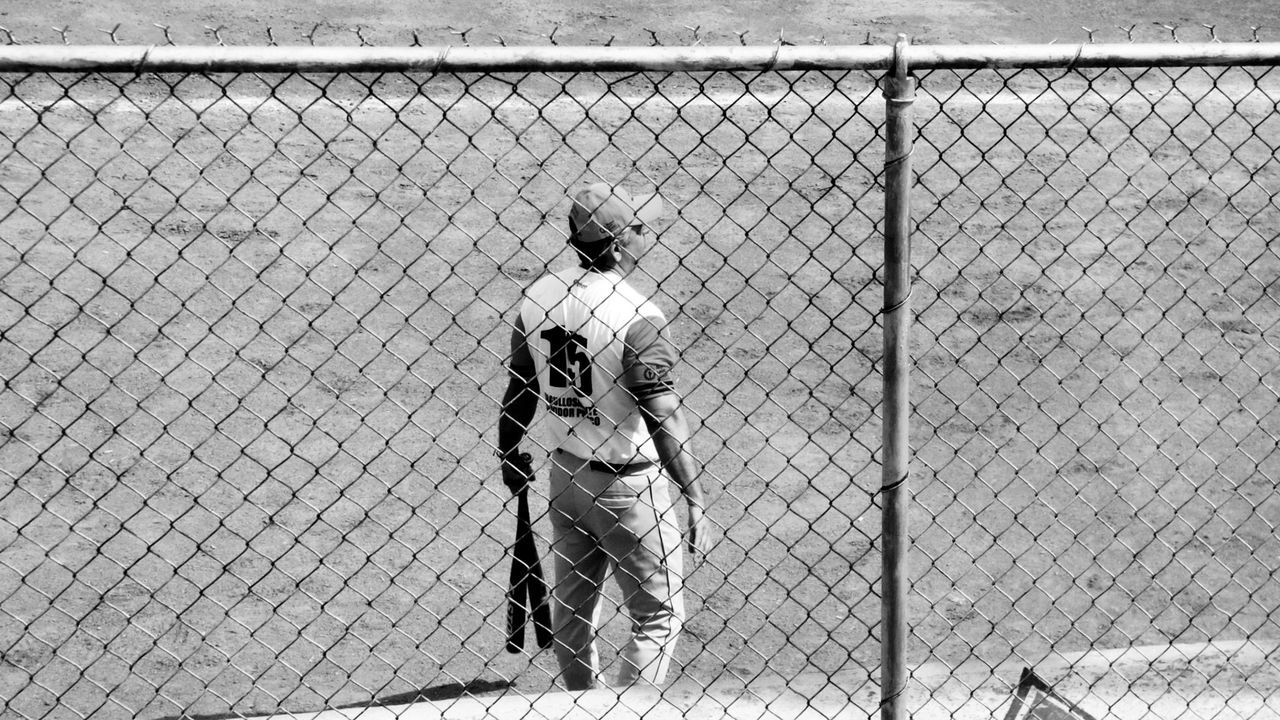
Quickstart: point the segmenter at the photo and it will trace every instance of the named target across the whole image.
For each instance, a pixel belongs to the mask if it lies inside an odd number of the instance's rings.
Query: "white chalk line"
[[[910,681],[923,689],[929,699],[925,709],[942,707],[955,698],[984,696],[1003,697],[1016,685],[1024,667],[1029,667],[1047,681],[1063,680],[1065,695],[1098,718],[1125,717],[1127,712],[1154,713],[1154,717],[1176,717],[1197,704],[1200,710],[1227,710],[1230,703],[1247,708],[1269,703],[1280,687],[1275,687],[1280,679],[1280,643],[1266,639],[1192,642],[1109,648],[1055,654],[1034,663],[1014,658],[992,665],[973,658],[957,664],[929,661],[911,670]],[[1173,676],[1188,677],[1181,669],[1190,669],[1192,683],[1197,681],[1194,668],[1198,666],[1217,668],[1212,677],[1203,677],[1203,691],[1187,694],[1160,689],[1159,682]],[[1213,692],[1213,686],[1223,684],[1225,672],[1253,679],[1227,699]],[[1149,678],[1156,683],[1150,687],[1134,679]]]
[[[783,684],[715,681],[706,686],[683,677],[661,692],[651,688],[604,689],[581,692],[509,693],[378,707],[373,705],[312,713],[286,713],[262,716],[262,720],[473,720],[520,718],[639,720],[674,720],[692,717],[731,717],[758,720],[842,720],[875,716],[877,705],[872,678],[853,675],[838,678],[812,671]],[[907,707],[916,720],[984,720],[1004,716],[1024,663],[1013,659],[993,666],[974,660],[955,666],[932,660],[910,670]],[[1273,661],[1278,646],[1266,640],[1244,640],[1138,646],[1058,654],[1032,668],[1051,682],[1064,671],[1092,683],[1105,676],[1125,686],[1124,676],[1141,675],[1161,664],[1191,666],[1198,662],[1227,661],[1244,673]],[[1062,687],[1060,694],[1100,718],[1226,717],[1231,716],[1226,700],[1210,691],[1218,676],[1206,679],[1202,699],[1167,692],[1151,698],[1134,692],[1102,701],[1088,694],[1096,685]],[[1248,710],[1272,705],[1269,688],[1257,688],[1232,694],[1233,706],[1247,710],[1245,716],[1260,717]],[[858,689],[852,694],[840,690],[844,688]]]

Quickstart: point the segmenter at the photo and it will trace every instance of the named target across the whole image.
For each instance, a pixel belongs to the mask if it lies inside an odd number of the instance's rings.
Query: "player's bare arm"
[[[509,367],[509,380],[503,399],[498,424],[498,444],[497,453],[501,460],[501,470],[503,482],[513,493],[517,493],[527,485],[532,474],[531,464],[521,456],[520,447],[535,416],[539,402],[539,386],[533,366],[525,363],[522,359],[528,354],[521,322],[517,320],[515,329],[512,334],[512,361]]]
[[[690,550],[698,556],[706,556],[713,544],[709,522],[705,516],[705,499],[694,461],[687,447],[689,435],[687,422],[678,394],[669,392],[649,396],[640,400],[639,405],[647,427],[652,436],[663,468],[677,484],[688,505],[688,542]]]

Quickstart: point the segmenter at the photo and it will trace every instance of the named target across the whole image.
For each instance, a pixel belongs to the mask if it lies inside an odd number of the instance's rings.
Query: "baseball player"
[[[712,545],[702,491],[688,445],[688,426],[670,373],[678,355],[666,336],[663,312],[629,285],[626,279],[654,242],[654,224],[662,213],[662,199],[654,195],[636,198],[600,182],[575,194],[570,214],[570,243],[579,256],[579,266],[545,275],[526,289],[512,333],[508,384],[499,421],[498,447],[504,483],[515,492],[530,480],[530,467],[520,460],[520,447],[541,399],[546,403],[552,444],[549,497],[555,577],[553,612],[554,650],[564,686],[572,691],[596,687],[599,670],[595,639],[604,581],[611,568],[632,624],[632,637],[620,654],[619,686],[664,682],[683,620],[681,536],[667,481],[672,479],[686,500],[689,550],[703,556]]]

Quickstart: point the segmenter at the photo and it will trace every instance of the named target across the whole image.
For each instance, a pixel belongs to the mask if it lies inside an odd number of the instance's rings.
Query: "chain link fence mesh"
[[[1254,706],[1276,690],[1277,545],[1277,390],[1280,257],[1276,253],[1280,79],[1272,68],[1174,68],[1134,70],[930,71],[921,75],[916,153],[916,373],[913,447],[919,471],[913,585],[925,605],[913,626],[919,652],[955,664],[976,660],[985,667],[1053,661],[1080,666],[1065,678],[1074,693],[1121,717],[1215,717],[1273,716],[1277,710]],[[1107,649],[1164,648],[1124,658]],[[1211,641],[1233,650],[1202,654],[1196,649]]]
[[[9,710],[24,718],[111,717],[317,709],[466,683],[534,691],[552,686],[550,655],[505,657],[503,615],[512,516],[491,454],[514,304],[523,286],[548,267],[566,263],[567,191],[592,178],[660,190],[674,209],[638,284],[673,316],[673,340],[685,351],[682,383],[723,540],[689,584],[690,621],[678,660],[689,678],[790,679],[805,670],[860,671],[848,691],[873,694],[877,514],[872,511],[876,336],[878,106],[868,74],[389,75],[7,75],[3,84],[3,268],[0,272],[4,364],[0,579]],[[619,617],[603,627],[604,645],[619,648],[628,629]]]
[[[674,211],[637,284],[667,311],[684,360],[680,378],[723,540],[689,580],[680,674],[699,683],[818,683],[875,705],[879,613],[879,330],[884,102],[869,72],[581,74],[5,74],[0,80],[0,433],[0,607],[5,709],[23,719],[301,711],[470,689],[541,692],[555,683],[550,655],[509,656],[501,651],[511,514],[491,454],[513,306],[524,284],[565,263],[567,190],[595,178],[664,194]],[[1052,678],[1125,716],[1170,717],[1166,703],[1212,709],[1277,687],[1275,438],[1277,257],[1274,248],[1278,79],[1270,69],[923,72],[916,104],[915,377],[912,662],[942,661],[944,685],[912,710],[958,712],[956,696],[999,707],[978,676],[1056,659],[1068,668]],[[1133,668],[1116,661],[1096,683],[1073,661],[1080,652],[1211,640],[1255,648],[1214,667]],[[606,663],[628,633],[624,618],[606,612]]]

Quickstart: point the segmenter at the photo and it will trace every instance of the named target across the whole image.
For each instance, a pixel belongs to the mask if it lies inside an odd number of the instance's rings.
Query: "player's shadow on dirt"
[[[365,703],[359,703],[340,707],[339,709],[347,709],[355,707],[401,705],[424,701],[437,701],[455,699],[468,695],[472,695],[509,690],[513,687],[512,682],[502,680],[494,681],[477,679],[464,683],[450,683],[414,691],[379,697]]]
[[[510,681],[473,680],[466,683],[449,683],[419,690],[376,698],[369,701],[338,706],[333,709],[348,709],[410,704],[423,701],[438,701],[456,699],[468,694],[472,695],[509,690],[514,686]],[[162,720],[231,720],[247,717],[245,712],[229,712],[220,714],[184,715],[167,717]],[[251,715],[296,714],[296,710],[291,713],[282,710],[274,713],[267,711],[251,713]]]

